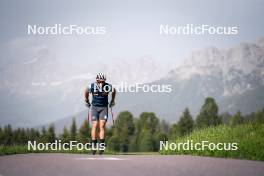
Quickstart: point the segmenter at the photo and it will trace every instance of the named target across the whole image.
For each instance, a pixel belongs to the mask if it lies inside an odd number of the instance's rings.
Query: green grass
[[[206,156],[220,157],[229,158],[234,158],[256,160],[264,160],[264,124],[244,124],[233,127],[231,127],[224,125],[219,126],[215,127],[212,127],[200,130],[196,130],[189,135],[179,138],[173,141],[168,141],[171,142],[178,143],[185,142],[188,140],[193,140],[193,143],[197,143],[203,141],[208,141],[214,143],[220,143],[218,142],[227,143],[238,143],[238,150],[229,151],[225,150],[211,150],[207,149],[202,151],[203,150],[163,150],[159,152],[162,154],[178,154]]]
[[[0,145],[0,155],[4,155],[17,154],[28,153],[27,148],[26,146],[15,145],[13,146],[8,146]]]
[[[233,151],[217,150],[211,150],[207,149],[202,151],[203,150],[163,150],[159,153],[166,155],[180,154],[191,155],[208,156],[228,158],[234,158],[256,160],[260,160],[264,161],[264,124],[245,124],[231,127],[224,125],[194,131],[190,135],[178,138],[174,140],[168,142],[174,142],[176,143],[185,142],[188,140],[193,140],[193,143],[197,143],[203,141],[208,141],[214,143],[220,143],[218,142],[227,143],[238,143],[238,150]],[[5,155],[27,153],[78,153],[83,154],[90,153],[90,151],[82,151],[75,149],[68,151],[59,150],[55,151],[50,150],[46,151],[28,151],[26,146],[15,145],[11,146],[6,146],[0,145],[0,155]],[[122,154],[141,155],[152,154],[158,154],[154,152],[147,152],[139,153],[141,152],[127,153],[122,153],[109,151],[105,151],[105,154],[113,154],[117,155]]]

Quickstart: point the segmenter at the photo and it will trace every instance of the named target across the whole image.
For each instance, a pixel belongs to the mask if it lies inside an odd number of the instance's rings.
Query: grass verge
[[[264,160],[264,124],[254,124],[248,123],[250,124],[246,124],[240,125],[233,127],[222,125],[216,127],[212,127],[200,130],[196,130],[189,135],[179,138],[168,142],[179,143],[183,143],[188,140],[192,140],[194,144],[195,143],[200,143],[203,141],[208,141],[214,143],[238,143],[238,150],[210,150],[207,148],[204,150],[185,150],[181,149],[171,150],[161,150],[160,153],[169,155],[172,154],[196,155],[201,156],[208,156],[228,158],[234,158],[256,160]]]

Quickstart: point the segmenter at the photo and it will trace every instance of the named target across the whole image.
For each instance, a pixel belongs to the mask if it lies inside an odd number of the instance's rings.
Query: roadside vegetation
[[[239,111],[232,115],[228,113],[219,114],[217,104],[213,98],[209,97],[205,99],[205,101],[195,119],[188,108],[184,109],[177,123],[170,124],[165,121],[160,119],[153,112],[142,112],[139,117],[135,117],[128,111],[124,111],[118,114],[114,126],[107,128],[106,149],[106,154],[131,154],[151,152],[165,154],[184,154],[205,156],[224,157],[258,160],[264,160],[264,109],[252,113],[247,115],[242,115]],[[41,130],[25,128],[19,128],[13,129],[10,124],[0,128],[0,155],[23,153],[39,152],[43,153],[46,152],[89,153],[89,151],[80,151],[75,149],[67,151],[58,150],[56,151],[28,151],[27,146],[28,141],[37,141],[37,143],[51,143],[59,139],[63,143],[67,143],[70,141],[77,141],[81,143],[85,143],[90,142],[90,128],[86,119],[78,130],[74,117],[70,128],[64,128],[62,134],[55,134],[55,127],[52,123],[49,127],[42,127]],[[202,151],[188,150],[160,150],[160,141],[167,141],[176,143],[183,142],[189,139],[196,143],[205,140],[215,143],[220,142],[238,142],[238,150],[234,151],[228,151],[206,150]]]
[[[179,155],[181,154],[188,155],[211,156],[215,157],[234,158],[256,160],[264,160],[264,124],[245,123],[245,124],[237,125],[233,127],[226,125],[220,125],[216,127],[210,127],[199,130],[195,130],[191,133],[182,137],[177,138],[174,140],[170,140],[169,142],[179,143],[183,143],[189,140],[195,143],[202,143],[202,141],[208,141],[212,143],[237,143],[237,150],[210,150],[206,147],[205,150],[185,150],[181,149],[175,150],[163,150],[159,153],[164,154],[175,154]]]

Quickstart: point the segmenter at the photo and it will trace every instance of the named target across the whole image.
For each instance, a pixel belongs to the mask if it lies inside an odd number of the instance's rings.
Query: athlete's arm
[[[114,87],[113,89],[111,101],[114,102],[115,100],[116,93],[116,89]]]
[[[91,105],[89,101],[89,89],[86,89],[84,93],[86,105],[89,109],[91,106]]]
[[[88,89],[85,89],[84,95],[85,97],[85,101],[88,102],[89,102],[89,93]]]

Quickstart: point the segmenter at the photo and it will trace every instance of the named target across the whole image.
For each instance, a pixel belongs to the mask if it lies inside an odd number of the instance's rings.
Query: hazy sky
[[[22,59],[26,60],[31,57],[41,48],[48,48],[62,61],[81,64],[86,62],[99,61],[111,62],[115,59],[135,59],[147,55],[160,62],[164,61],[179,62],[192,51],[209,46],[215,46],[221,48],[226,48],[237,44],[241,42],[252,42],[264,36],[264,20],[262,19],[264,15],[264,1],[260,0],[220,0],[216,1],[208,0],[180,0],[138,1],[112,1],[108,0],[104,1],[97,0],[91,1],[86,0],[82,1],[76,1],[53,0],[47,1],[32,0],[28,1],[14,0],[2,0],[0,3],[0,20],[1,24],[0,33],[0,42],[1,60],[10,59]],[[181,35],[171,36],[164,36],[159,34],[159,24],[178,25],[192,24],[201,24],[235,26],[239,26],[239,34],[234,36],[208,36]],[[107,31],[107,35],[101,36],[63,36],[59,35],[53,36],[31,36],[27,35],[27,25],[34,25],[51,26],[55,24],[60,24],[64,25],[75,24],[81,26],[105,26]]]

